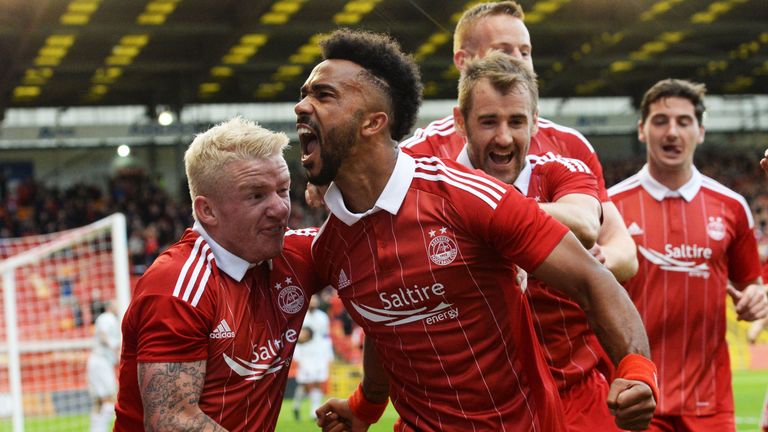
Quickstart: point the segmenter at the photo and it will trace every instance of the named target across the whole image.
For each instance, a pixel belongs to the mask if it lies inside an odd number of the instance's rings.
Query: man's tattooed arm
[[[201,411],[198,404],[204,383],[206,367],[206,360],[194,362],[174,363],[138,363],[138,380],[144,411],[144,424],[146,431],[195,431],[216,432],[227,431]]]

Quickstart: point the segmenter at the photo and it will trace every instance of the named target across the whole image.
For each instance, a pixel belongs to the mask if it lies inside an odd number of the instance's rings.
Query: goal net
[[[93,322],[109,300],[117,301],[119,311],[125,311],[130,297],[125,218],[122,214],[115,214],[88,226],[46,235],[7,239],[0,239],[0,339],[0,431],[87,431],[91,402],[87,392],[86,364],[93,342]]]

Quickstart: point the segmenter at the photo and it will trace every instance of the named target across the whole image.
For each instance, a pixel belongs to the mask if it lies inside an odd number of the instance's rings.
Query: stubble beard
[[[311,184],[318,186],[325,186],[330,184],[336,177],[342,164],[348,157],[351,149],[355,143],[357,129],[362,112],[358,111],[355,114],[352,122],[348,124],[331,129],[326,136],[320,143],[320,157],[322,165],[319,172],[313,176],[307,169],[306,173],[308,180]],[[334,143],[330,146],[326,146],[325,143]]]

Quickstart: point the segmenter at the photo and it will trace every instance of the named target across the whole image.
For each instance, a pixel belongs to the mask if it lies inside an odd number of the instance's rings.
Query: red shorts
[[[610,414],[606,401],[609,388],[609,384],[601,373],[594,369],[587,378],[560,393],[564,408],[565,418],[569,432],[595,432],[599,431],[614,432],[622,431],[615,424],[614,417]]]
[[[709,432],[713,431],[724,432],[735,432],[735,420],[733,412],[721,412],[713,415],[705,416],[654,416],[648,431],[655,432]]]

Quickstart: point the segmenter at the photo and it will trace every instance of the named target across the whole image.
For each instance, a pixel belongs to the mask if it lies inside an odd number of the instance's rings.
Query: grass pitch
[[[734,394],[736,414],[737,432],[760,432],[758,425],[764,396],[768,387],[768,369],[759,371],[733,371],[733,378]],[[283,405],[276,429],[277,432],[300,432],[319,431],[312,421],[308,420],[309,408],[306,401],[301,411],[302,421],[296,422],[293,416],[291,400],[286,399]],[[392,432],[392,426],[397,418],[397,414],[390,403],[381,420],[370,428],[369,432]]]
[[[737,432],[759,432],[758,424],[765,392],[768,387],[768,369],[759,371],[734,371],[733,378]],[[76,415],[78,416],[60,417],[48,419],[30,419],[25,426],[26,432],[81,431],[88,430],[89,415]],[[283,404],[276,428],[277,432],[315,432],[320,431],[309,418],[309,407],[306,400],[301,410],[302,420],[297,422],[293,416],[291,400],[287,398]],[[382,419],[370,428],[369,432],[391,432],[393,424],[397,418],[397,414],[390,403]],[[12,432],[10,419],[0,419],[0,432]]]

